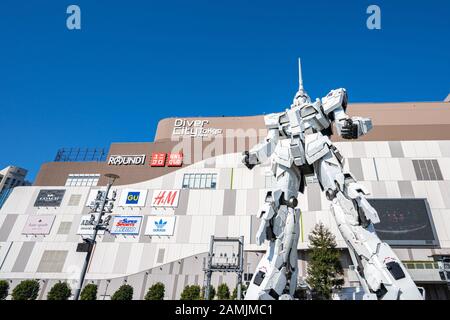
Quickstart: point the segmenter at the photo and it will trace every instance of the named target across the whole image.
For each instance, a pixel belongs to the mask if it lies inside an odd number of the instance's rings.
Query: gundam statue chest
[[[307,105],[301,108],[295,108],[289,109],[281,115],[279,125],[280,137],[274,152],[273,162],[289,168],[293,165],[300,166],[313,163],[323,156],[328,150],[328,146],[332,144],[328,137],[321,134],[321,131],[329,127],[330,123],[321,110],[320,106]]]

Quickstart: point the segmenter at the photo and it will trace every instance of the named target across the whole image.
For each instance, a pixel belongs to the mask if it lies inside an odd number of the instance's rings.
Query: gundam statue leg
[[[348,246],[359,279],[365,291],[364,299],[399,300],[422,300],[423,298],[404,266],[390,247],[379,239],[372,224],[379,222],[378,214],[365,198],[366,190],[364,186],[357,183],[351,174],[343,171],[342,158],[335,147],[331,145],[331,150],[323,157],[314,163],[316,173],[322,187],[331,203],[331,208],[339,229]]]
[[[256,239],[259,246],[267,239],[269,243],[266,253],[260,261],[251,281],[244,300],[292,300],[297,284],[298,266],[297,247],[299,235],[299,224],[300,210],[295,208],[298,203],[297,198],[301,176],[296,166],[288,168],[278,164],[275,175],[277,179],[276,188],[266,194],[265,202],[261,208],[258,215],[261,220],[261,224],[257,232]]]

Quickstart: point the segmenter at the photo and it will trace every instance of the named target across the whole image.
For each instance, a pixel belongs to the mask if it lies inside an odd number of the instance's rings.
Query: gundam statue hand
[[[340,121],[341,124],[340,133],[343,139],[356,139],[364,135],[372,128],[372,124],[371,120],[367,118],[357,117],[354,117],[346,119]]]
[[[249,151],[245,151],[241,154],[243,155],[242,163],[250,170],[252,170],[259,162],[255,154],[250,154],[250,152]]]

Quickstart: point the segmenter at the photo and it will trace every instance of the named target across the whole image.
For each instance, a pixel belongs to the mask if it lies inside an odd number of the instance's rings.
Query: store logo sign
[[[223,133],[223,129],[213,128],[206,128],[205,126],[209,124],[209,120],[195,120],[179,119],[175,119],[174,126],[172,134],[174,136],[181,136],[200,137],[213,136],[218,135]]]
[[[116,166],[125,165],[144,165],[145,161],[146,155],[111,155],[108,161],[108,165],[118,165]]]
[[[125,204],[138,204],[139,198],[140,196],[140,192],[128,192],[128,193]]]
[[[153,207],[176,207],[178,206],[179,196],[179,190],[155,190],[153,194],[152,201],[152,203],[151,201]]]
[[[152,153],[152,157],[150,162],[150,166],[153,167],[164,167],[166,162],[166,153]]]
[[[153,216],[149,216],[147,224],[145,230],[144,235],[155,236],[173,236],[175,228],[176,216],[171,216],[163,218]]]
[[[29,235],[47,235],[49,234],[56,216],[52,215],[31,215],[33,216],[29,216],[23,229],[22,234]]]
[[[111,229],[110,233],[113,234],[119,234],[138,235],[139,233],[141,223],[142,219],[142,216],[116,216],[114,219]]]
[[[183,153],[169,153],[168,156],[168,162],[167,166],[170,167],[178,167],[182,166],[183,162]]]
[[[38,195],[36,200],[34,204],[34,207],[58,207],[60,206],[65,193],[65,190],[41,190]]]
[[[164,232],[166,231],[165,228],[166,224],[167,226],[167,221],[165,221],[162,219],[158,220],[160,221],[155,221],[154,223],[155,225],[154,232]]]

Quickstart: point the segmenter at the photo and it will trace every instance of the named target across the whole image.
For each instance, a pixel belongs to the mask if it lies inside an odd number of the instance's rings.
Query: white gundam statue
[[[332,123],[335,123],[337,133],[344,139],[355,139],[367,133],[373,127],[370,119],[358,117],[349,117],[346,113],[348,99],[346,90],[342,88],[331,91],[327,96],[312,102],[303,87],[300,59],[299,60],[299,89],[290,108],[282,112],[267,115],[264,119],[268,134],[264,141],[243,154],[243,163],[250,169],[266,161],[271,160],[271,169],[276,180],[276,187],[266,194],[264,203],[257,214],[262,221],[256,235],[256,242],[260,245],[269,240],[268,249],[258,265],[245,296],[245,300],[292,300],[297,285],[298,269],[297,247],[299,236],[299,212],[297,196],[304,192],[305,176],[315,174],[321,187],[330,203],[332,212],[338,227],[347,244],[355,269],[364,291],[364,299],[407,300],[416,299],[420,301],[423,297],[403,265],[391,248],[379,239],[373,226],[380,221],[377,212],[365,198],[368,193],[365,187],[357,182],[350,172],[344,170],[344,159],[329,138],[332,134]]]

